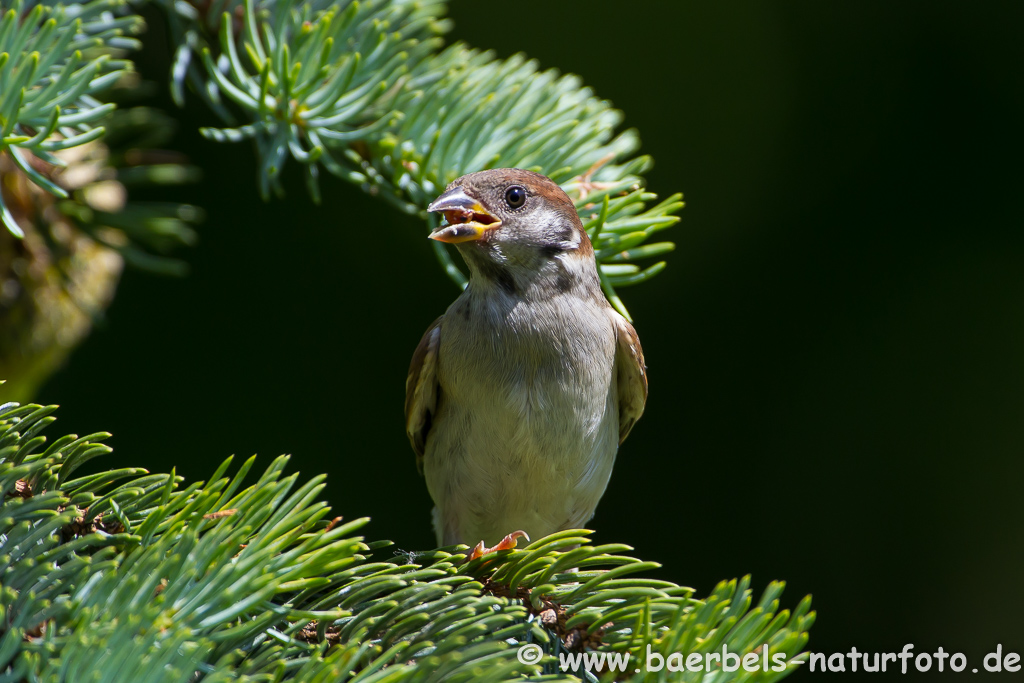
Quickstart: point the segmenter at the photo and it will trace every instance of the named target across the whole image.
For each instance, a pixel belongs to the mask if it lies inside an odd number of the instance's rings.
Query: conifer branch
[[[139,42],[132,35],[142,28],[142,20],[134,15],[117,16],[117,11],[126,4],[123,0],[95,0],[82,4],[49,6],[17,0],[0,17],[0,112],[0,154],[5,154],[33,183],[61,198],[67,197],[67,192],[35,168],[34,159],[56,166],[65,165],[56,153],[100,139],[104,132],[101,120],[115,108],[96,98],[132,68],[131,62],[116,57],[117,51],[139,48]],[[0,221],[15,235],[22,236],[23,232],[0,194]]]
[[[179,476],[129,468],[73,477],[79,466],[111,450],[102,443],[110,434],[60,437],[48,446],[42,432],[52,421],[55,407],[0,405],[0,680],[76,679],[151,682],[252,680],[341,681],[513,681],[525,675],[548,674],[549,680],[567,680],[558,655],[593,650],[626,653],[639,665],[649,650],[667,657],[674,652],[786,655],[786,669],[757,675],[771,682],[797,668],[814,616],[807,597],[791,612],[779,608],[782,583],[771,583],[755,604],[748,579],[720,583],[705,600],[695,600],[691,589],[643,576],[658,565],[623,555],[631,549],[621,544],[590,545],[588,530],[568,530],[538,540],[523,548],[468,561],[465,545],[419,553],[386,552],[387,542],[366,542],[356,533],[368,520],[329,521],[329,507],[319,500],[323,476],[301,483],[296,475],[283,475],[287,457],[276,458],[251,487],[242,484],[255,465],[251,457],[231,476],[229,458],[204,482],[186,485]],[[677,680],[677,674],[665,667],[660,672],[620,673],[619,680]],[[704,672],[691,680],[735,681],[749,675],[743,670]],[[519,646],[536,643],[545,655],[534,663],[516,658]],[[571,673],[582,680],[597,680],[593,674],[579,669]]]
[[[280,176],[289,158],[303,166],[311,196],[318,201],[321,169],[363,188],[405,212],[425,216],[426,205],[452,180],[466,173],[487,168],[520,167],[540,171],[560,183],[575,201],[595,245],[605,289],[615,307],[629,317],[614,288],[645,282],[666,267],[663,260],[642,270],[635,262],[661,257],[675,247],[671,242],[648,244],[649,237],[679,221],[675,214],[683,206],[680,194],[648,207],[657,196],[642,189],[651,158],[632,156],[640,145],[635,131],[616,132],[623,115],[583,86],[579,78],[541,70],[521,55],[503,61],[458,43],[440,51],[444,3],[383,0],[367,3],[282,0],[215,3],[224,12],[216,22],[195,13],[174,12],[175,33],[180,40],[174,71],[174,91],[180,95],[187,80],[230,125],[202,130],[205,136],[219,142],[254,141],[259,159],[259,183],[264,196],[281,193]],[[434,247],[445,270],[461,286],[467,279],[442,245]],[[206,69],[202,74],[193,67],[198,55]]]
[[[594,243],[604,288],[613,305],[629,317],[615,289],[645,282],[665,268],[664,260],[643,268],[636,262],[659,258],[674,248],[673,242],[649,243],[652,235],[678,222],[681,194],[649,207],[657,196],[642,189],[651,158],[632,156],[640,145],[635,131],[616,132],[623,116],[572,76],[561,76],[517,55],[507,60],[457,44],[442,50],[445,3],[433,0],[333,0],[220,0],[199,6],[177,0],[157,0],[168,14],[175,50],[171,92],[181,102],[187,82],[225,120],[225,127],[203,129],[203,135],[220,142],[254,141],[259,160],[258,180],[262,195],[281,194],[280,174],[289,158],[303,166],[311,196],[318,201],[321,169],[360,186],[404,211],[425,216],[425,206],[448,183],[465,173],[492,167],[525,167],[547,174],[571,195]],[[137,48],[141,19],[126,10],[122,0],[93,0],[84,4],[35,6],[26,14],[20,0],[0,20],[0,102],[0,149],[36,184],[60,198],[67,193],[37,169],[32,159],[60,166],[56,151],[98,139],[105,132],[101,120],[114,106],[96,97],[132,67],[122,52]],[[434,249],[446,272],[462,286],[467,278],[441,244]],[[0,219],[16,235],[22,231],[0,195]]]

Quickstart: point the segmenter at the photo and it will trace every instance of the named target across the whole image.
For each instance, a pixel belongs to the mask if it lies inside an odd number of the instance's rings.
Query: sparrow
[[[518,537],[535,538],[583,525],[592,517],[608,483],[618,448],[644,410],[648,388],[642,348],[633,326],[610,306],[602,291],[593,247],[571,199],[548,177],[523,169],[493,169],[466,175],[452,182],[426,210],[442,213],[447,221],[428,235],[432,239],[455,245],[471,273],[467,288],[427,330],[414,353],[406,384],[406,430],[433,501],[433,523],[439,546],[480,541],[471,556],[514,547]],[[485,545],[503,539],[491,549]]]

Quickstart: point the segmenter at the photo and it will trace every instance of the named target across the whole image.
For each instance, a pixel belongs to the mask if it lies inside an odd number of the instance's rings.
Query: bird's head
[[[432,239],[457,245],[475,275],[493,265],[511,269],[517,278],[551,269],[558,262],[577,261],[593,264],[593,249],[572,201],[558,185],[543,175],[522,169],[494,169],[468,174],[456,180],[428,207],[428,211],[443,213],[447,222],[429,234]]]

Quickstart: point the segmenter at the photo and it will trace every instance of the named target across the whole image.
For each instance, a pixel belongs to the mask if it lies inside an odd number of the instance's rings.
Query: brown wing
[[[625,440],[634,424],[639,419],[643,412],[648,392],[648,385],[643,354],[639,339],[633,326],[620,315],[612,310],[617,334],[617,343],[615,363],[619,406],[619,422],[620,444]]]
[[[421,474],[426,441],[437,406],[439,389],[437,379],[437,359],[443,315],[436,319],[426,331],[413,355],[406,383],[406,398],[405,403],[406,431],[416,455],[417,467]]]

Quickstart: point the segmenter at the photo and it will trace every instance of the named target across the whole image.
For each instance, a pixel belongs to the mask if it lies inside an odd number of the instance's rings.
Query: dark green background
[[[718,580],[751,572],[759,590],[769,579],[787,579],[787,605],[812,591],[819,616],[809,647],[817,651],[901,649],[963,651],[974,667],[996,644],[1024,653],[1024,509],[1019,492],[1024,475],[1024,236],[1020,225],[1024,106],[1022,3],[852,2],[557,3],[521,0],[515,3],[455,3],[456,37],[506,56],[521,49],[548,66],[574,72],[624,111],[657,162],[649,187],[663,195],[683,190],[687,201],[667,271],[651,283],[623,292],[646,350],[652,387],[647,412],[626,444],[593,525],[600,541],[629,542],[641,557],[665,563],[662,575],[707,593]],[[195,128],[215,122],[194,101],[184,114],[176,143],[206,170],[204,184],[174,192],[208,209],[200,247],[185,255],[193,271],[184,281],[128,272],[106,322],[43,390],[40,400],[62,404],[60,427],[81,433],[107,429],[116,452],[104,465],[138,465],[202,479],[226,455],[294,453],[293,466],[305,474],[330,473],[325,496],[344,517],[373,516],[367,534],[412,549],[431,546],[430,502],[405,438],[401,408],[407,361],[423,330],[458,294],[433,259],[421,224],[337,181],[327,182],[323,207],[312,207],[295,173],[286,200],[263,204],[257,195],[252,151],[200,140]],[[167,58],[160,25],[152,24],[140,68],[148,78],[163,78]]]

